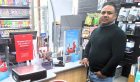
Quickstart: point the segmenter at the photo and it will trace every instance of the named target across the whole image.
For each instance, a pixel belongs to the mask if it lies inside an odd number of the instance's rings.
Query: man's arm
[[[82,64],[86,67],[90,66],[89,65],[88,57],[91,44],[90,45],[90,40],[87,44],[83,55],[83,60],[82,58],[81,64]]]

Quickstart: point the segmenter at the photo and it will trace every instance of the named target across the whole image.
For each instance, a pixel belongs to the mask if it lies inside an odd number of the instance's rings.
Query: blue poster
[[[64,36],[64,53],[66,57],[66,62],[72,61],[71,60],[71,54],[77,53],[79,50],[79,42],[80,36],[79,38],[80,34],[80,30],[74,29],[70,29],[72,30],[66,30]]]

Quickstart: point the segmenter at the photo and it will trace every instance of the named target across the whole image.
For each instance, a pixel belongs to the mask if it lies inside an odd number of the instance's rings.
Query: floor
[[[120,77],[116,77],[113,82],[127,82],[127,78],[123,76],[118,76]]]

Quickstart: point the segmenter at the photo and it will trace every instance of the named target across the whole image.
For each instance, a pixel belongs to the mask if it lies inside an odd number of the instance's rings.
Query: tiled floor
[[[120,77],[114,78],[114,81],[112,82],[127,82],[127,78],[122,76],[118,76]]]

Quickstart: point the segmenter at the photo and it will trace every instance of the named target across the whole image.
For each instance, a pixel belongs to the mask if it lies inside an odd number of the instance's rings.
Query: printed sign
[[[18,35],[14,35],[15,42],[16,56],[16,60],[17,62],[21,62],[33,59],[33,38],[31,34],[22,34]]]

